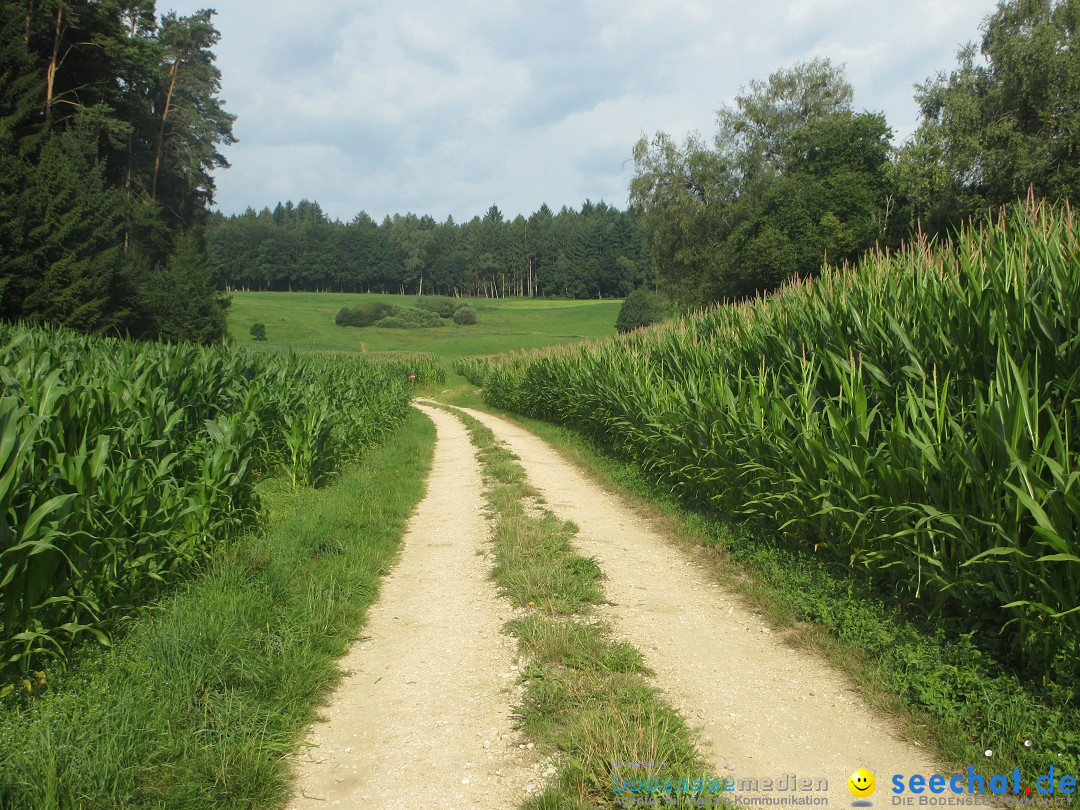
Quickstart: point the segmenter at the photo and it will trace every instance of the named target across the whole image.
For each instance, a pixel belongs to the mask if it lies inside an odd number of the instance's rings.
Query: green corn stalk
[[[857,270],[826,268],[814,283],[795,283],[770,298],[712,309],[686,319],[590,345],[459,360],[455,369],[482,388],[489,404],[571,426],[644,469],[683,498],[772,520],[787,544],[857,568],[887,591],[900,591],[928,615],[991,618],[1030,668],[1045,667],[1080,635],[1080,487],[1077,460],[1080,456],[1080,230],[1070,209],[1029,203],[939,246],[919,241],[896,255],[867,255]]]
[[[256,525],[255,479],[283,470],[305,484],[317,484],[393,430],[409,410],[408,368],[433,381],[442,370],[433,358],[411,357],[386,364],[353,357],[256,354],[237,349],[141,344],[82,336],[56,329],[0,325],[0,662],[26,671],[41,655],[62,655],[74,640],[90,635],[104,642],[119,617],[194,572],[232,538]]]

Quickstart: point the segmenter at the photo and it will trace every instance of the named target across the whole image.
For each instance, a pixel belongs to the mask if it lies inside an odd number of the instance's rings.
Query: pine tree
[[[74,130],[52,136],[42,149],[38,164],[29,171],[25,190],[21,197],[21,216],[28,229],[25,249],[29,260],[25,266],[29,275],[18,275],[13,294],[19,317],[44,320],[88,332],[118,332],[127,326],[129,302],[120,243],[121,223],[118,193],[105,185],[101,165],[95,166],[96,146],[90,132]]]
[[[29,228],[25,218],[21,199],[30,167],[25,161],[14,153],[11,147],[12,135],[0,134],[0,317],[8,320],[22,317],[22,302],[33,283],[34,272],[32,260],[28,253],[26,241]]]
[[[229,301],[214,289],[211,269],[202,244],[195,233],[183,233],[177,240],[177,248],[169,262],[153,271],[144,282],[140,297],[152,334],[160,339],[172,342],[186,340],[202,343],[210,343],[222,340],[227,333],[226,314]]]
[[[0,318],[48,320],[86,331],[129,333],[137,336],[218,340],[224,333],[220,296],[214,289],[202,246],[202,228],[213,192],[212,170],[226,165],[216,146],[232,142],[232,119],[217,97],[221,81],[210,49],[219,39],[208,10],[183,18],[168,14],[158,28],[154,0],[25,0],[0,4],[0,252]],[[161,290],[181,290],[185,300],[179,307]],[[180,234],[189,234],[196,247],[183,243]]]

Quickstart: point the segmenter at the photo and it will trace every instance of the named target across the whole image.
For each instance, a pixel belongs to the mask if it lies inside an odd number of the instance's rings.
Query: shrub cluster
[[[425,311],[435,313],[441,318],[451,318],[454,314],[456,308],[463,305],[460,300],[444,296],[419,296],[413,306]]]
[[[399,308],[392,305],[380,302],[365,302],[353,308],[342,308],[337,315],[335,320],[338,326],[368,327],[383,319],[396,313]]]
[[[620,333],[624,333],[661,322],[671,316],[672,310],[671,302],[662,294],[639,288],[631,292],[624,301],[620,309],[616,322],[616,330]]]
[[[442,296],[420,296],[414,304],[419,309],[437,314],[440,318],[447,319],[453,318],[454,322],[459,325],[475,325],[478,321],[477,314],[467,301],[461,299]]]
[[[342,308],[335,318],[337,325],[359,327],[376,326],[385,328],[412,329],[428,328],[445,326],[445,320],[453,318],[458,325],[471,325],[477,323],[477,313],[463,300],[440,296],[420,296],[412,308],[402,307],[380,302],[365,302],[353,308]]]
[[[454,312],[453,315],[454,322],[458,325],[464,326],[477,324],[478,318],[474,309],[467,305],[459,306]]]
[[[408,329],[416,329],[436,327],[442,327],[446,325],[445,321],[437,314],[423,309],[397,307],[392,314],[378,321],[373,325],[385,328]]]

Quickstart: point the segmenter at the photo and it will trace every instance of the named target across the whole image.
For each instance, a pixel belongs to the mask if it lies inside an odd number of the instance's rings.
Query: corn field
[[[574,427],[636,463],[686,499],[775,521],[782,543],[855,568],[930,615],[948,615],[1000,631],[1031,668],[1078,659],[1075,641],[1080,636],[1080,236],[1071,210],[1030,203],[958,235],[950,245],[915,244],[894,255],[868,256],[858,269],[828,269],[814,282],[792,284],[773,297],[714,309],[671,324],[583,347],[460,361],[458,370],[484,389],[489,404]]]
[[[92,635],[103,641],[116,618],[185,575],[235,535],[251,527],[256,515],[255,482],[260,476],[283,471],[296,486],[319,484],[341,464],[393,431],[408,409],[407,379],[399,367],[343,357],[311,357],[181,345],[142,344],[81,336],[61,330],[0,325],[0,663],[26,669],[38,655],[61,655],[72,642]]]
[[[381,352],[361,355],[363,359],[376,365],[389,375],[398,377],[411,385],[443,384],[446,380],[446,369],[435,354],[421,352]],[[305,356],[332,359],[348,363],[357,357],[357,353],[350,351],[327,351],[323,352],[305,351]]]

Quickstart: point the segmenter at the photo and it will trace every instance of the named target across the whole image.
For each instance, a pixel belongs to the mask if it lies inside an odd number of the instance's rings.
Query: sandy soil
[[[880,779],[875,805],[888,804],[887,779],[893,774],[934,773],[938,770],[922,748],[900,740],[885,719],[875,715],[843,677],[817,657],[783,644],[760,616],[710,578],[687,554],[649,526],[617,496],[602,489],[540,439],[501,418],[470,410],[470,414],[490,428],[521,460],[531,482],[541,493],[547,508],[581,528],[575,543],[581,553],[595,557],[606,575],[605,592],[612,604],[601,611],[619,637],[635,645],[656,674],[656,684],[698,733],[700,750],[720,778],[778,780],[793,773],[798,779],[828,780],[828,799],[831,806],[847,806],[853,801],[846,785],[849,774],[863,766]]]
[[[485,558],[489,536],[479,463],[461,421],[442,411],[421,407],[437,426],[438,438],[426,496],[411,518],[396,567],[383,581],[380,596],[371,610],[361,638],[342,662],[349,674],[332,697],[322,722],[310,729],[307,748],[295,763],[296,783],[291,808],[362,807],[397,808],[433,807],[502,809],[515,806],[543,784],[546,766],[512,727],[512,707],[519,698],[514,641],[499,631],[512,614],[507,601],[499,599],[488,575],[490,560]]]

